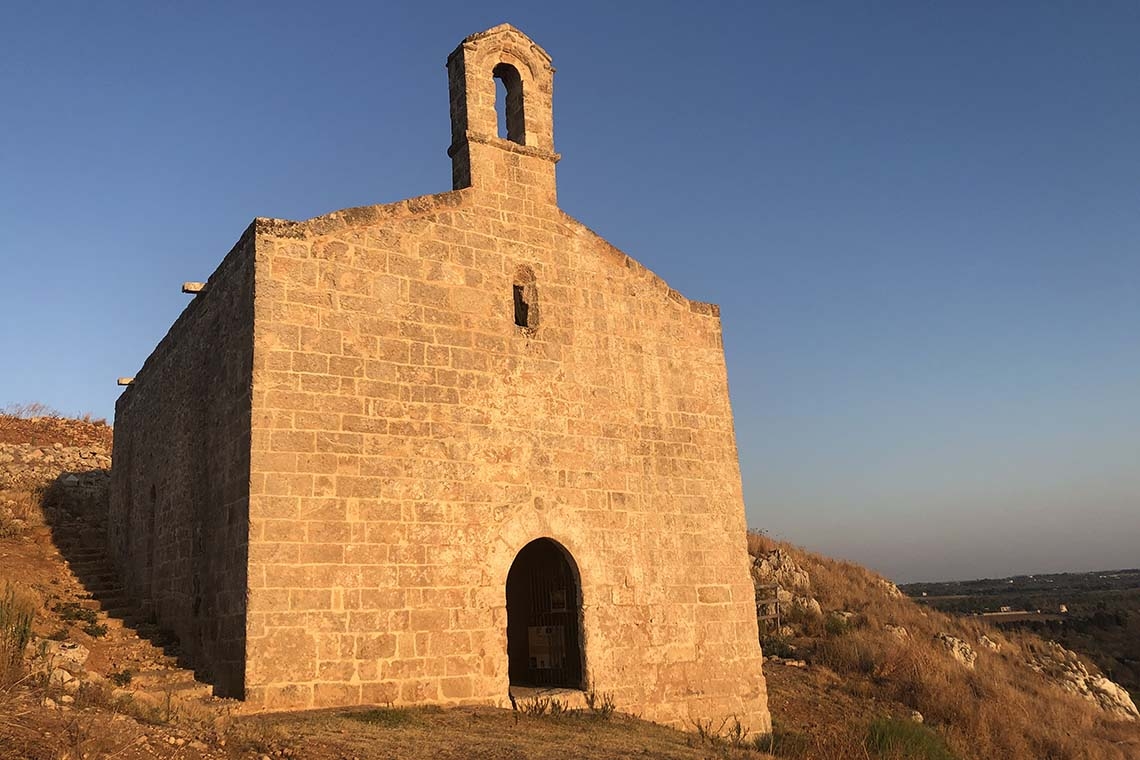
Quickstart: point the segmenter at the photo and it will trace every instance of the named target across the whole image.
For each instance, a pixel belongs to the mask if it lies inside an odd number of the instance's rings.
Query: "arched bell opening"
[[[549,538],[538,538],[520,549],[508,573],[506,584],[507,619],[507,641],[510,685],[515,686],[583,689],[583,666],[580,577],[574,559],[563,546]]]
[[[525,124],[525,111],[522,79],[517,69],[509,63],[500,63],[494,67],[492,74],[496,82],[496,107],[499,137],[521,145],[526,145]]]

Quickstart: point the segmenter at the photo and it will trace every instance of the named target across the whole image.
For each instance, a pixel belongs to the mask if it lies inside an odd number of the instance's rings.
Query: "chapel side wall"
[[[257,363],[255,369],[247,692],[254,705],[271,708],[411,702],[506,704],[507,689],[505,577],[517,551],[535,537],[550,536],[568,547],[581,570],[587,677],[598,690],[613,693],[619,709],[678,726],[736,715],[752,732],[770,728],[745,545],[744,510],[716,307],[691,302],[556,208],[522,187],[499,193],[473,188],[376,208],[351,210],[301,224],[265,221],[259,226]],[[511,285],[520,265],[536,275],[541,324],[533,333],[515,327]],[[501,176],[526,176],[528,158],[504,154]]]
[[[218,696],[242,697],[244,683],[250,416],[250,380],[253,340],[253,236],[251,227],[213,274],[202,292],[195,296],[116,403],[109,531],[112,558],[129,594],[152,607],[160,625],[174,632],[200,678],[212,683]]]

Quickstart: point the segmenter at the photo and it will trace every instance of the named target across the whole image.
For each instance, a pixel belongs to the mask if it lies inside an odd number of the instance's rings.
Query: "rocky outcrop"
[[[1000,652],[1002,648],[1001,644],[988,636],[989,635],[981,634],[979,641],[980,645],[994,652]]]
[[[1028,666],[1050,677],[1064,690],[1077,695],[1095,704],[1112,716],[1120,719],[1134,721],[1140,718],[1140,712],[1125,689],[1101,674],[1090,672],[1077,654],[1051,641],[1047,652],[1034,654]]]
[[[953,658],[967,668],[973,670],[975,666],[977,654],[969,644],[963,640],[945,633],[940,633],[935,634],[935,640],[942,644]]]
[[[823,612],[819,603],[811,594],[810,575],[783,549],[778,548],[754,557],[751,573],[754,585],[757,590],[757,599],[771,598],[771,591],[761,587],[777,585],[776,596],[783,610],[796,610],[811,616],[821,616]]]
[[[782,589],[790,591],[798,591],[806,595],[810,590],[810,575],[794,561],[790,554],[782,549],[778,548],[754,558],[752,568],[752,577],[755,584],[779,584]]]
[[[905,627],[891,624],[886,624],[884,627],[885,631],[900,642],[910,640],[910,635],[908,631]]]
[[[86,474],[94,473],[96,477],[105,477],[112,463],[108,451],[104,446],[66,446],[60,443],[43,446],[23,443],[19,444],[0,444],[0,490],[32,489],[46,487],[62,476],[71,485],[81,485]],[[68,475],[74,475],[74,481],[68,479]]]
[[[876,584],[880,586],[884,593],[890,598],[899,599],[905,596],[901,590],[892,582],[887,579],[880,576],[876,576],[875,579]]]
[[[100,505],[105,511],[105,502],[110,476],[110,428],[102,424],[51,417],[26,419],[0,415],[0,535],[17,535],[33,525],[46,521],[53,524],[59,520],[58,506],[64,502],[75,505]]]

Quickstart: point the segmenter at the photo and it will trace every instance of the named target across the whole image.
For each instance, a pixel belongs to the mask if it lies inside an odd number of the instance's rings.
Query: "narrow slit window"
[[[493,76],[496,80],[496,109],[498,125],[497,130],[498,136],[521,145],[525,144],[525,124],[523,87],[521,77],[517,69],[510,64],[500,63],[493,70]]]
[[[536,329],[538,325],[538,309],[536,280],[533,270],[526,266],[518,268],[512,288],[514,317],[515,326],[530,330]]]
[[[518,327],[528,327],[528,317],[529,307],[524,294],[525,286],[517,284],[513,286],[515,322]]]

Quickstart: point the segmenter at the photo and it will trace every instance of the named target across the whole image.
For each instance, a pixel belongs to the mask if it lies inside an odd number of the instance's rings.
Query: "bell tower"
[[[554,152],[552,98],[554,68],[547,53],[519,30],[507,23],[466,38],[448,57],[451,127],[451,144],[447,153],[452,158],[453,189],[475,187],[544,204],[556,205],[555,165],[561,156]],[[505,87],[505,104],[498,104],[497,80]],[[500,130],[500,110],[505,123]]]

